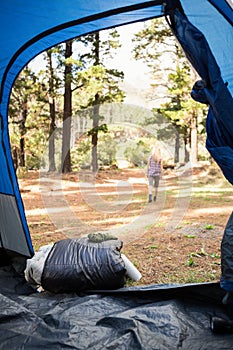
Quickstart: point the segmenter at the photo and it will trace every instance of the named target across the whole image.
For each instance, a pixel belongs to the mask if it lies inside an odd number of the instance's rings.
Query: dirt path
[[[156,283],[210,281],[218,279],[220,274],[220,247],[223,231],[228,218],[232,210],[232,188],[226,183],[221,181],[221,185],[211,184],[204,186],[199,183],[206,177],[203,173],[193,176],[188,170],[181,173],[175,172],[167,172],[160,184],[158,200],[154,203],[147,204],[147,181],[144,171],[140,169],[126,169],[122,170],[106,170],[100,173],[94,178],[91,173],[85,172],[67,176],[53,175],[33,173],[27,174],[20,182],[25,209],[35,250],[40,246],[67,237],[78,237],[93,232],[108,232],[115,235],[123,241],[123,251],[144,275],[139,284]]]

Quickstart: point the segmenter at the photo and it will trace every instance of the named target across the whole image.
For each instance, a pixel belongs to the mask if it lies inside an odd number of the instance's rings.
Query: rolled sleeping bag
[[[126,267],[120,253],[123,243],[119,240],[109,240],[98,243],[91,242],[87,237],[77,239],[66,239],[56,242],[49,253],[46,259],[41,279],[41,285],[45,290],[57,293],[70,292],[75,292],[96,289],[116,289],[122,287],[125,282]]]

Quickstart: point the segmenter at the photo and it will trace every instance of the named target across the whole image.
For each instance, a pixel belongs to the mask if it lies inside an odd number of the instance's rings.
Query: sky
[[[136,61],[133,57],[132,51],[133,47],[132,39],[134,34],[141,30],[143,26],[143,22],[138,22],[138,23],[122,26],[116,29],[120,35],[120,39],[122,46],[118,49],[117,53],[112,60],[108,63],[113,67],[124,72],[124,81],[121,85],[121,88],[126,92],[126,96],[125,103],[130,104],[136,105],[150,109],[153,105],[153,101],[148,101],[145,97],[146,93],[150,88],[150,77],[149,70],[146,64],[141,61]],[[42,55],[38,55],[30,64],[32,68],[36,71],[40,70],[45,64],[45,62],[42,57]]]
[[[136,61],[133,57],[133,53],[132,53],[134,45],[132,42],[133,35],[143,28],[143,23],[139,22],[139,23],[132,24],[124,26],[118,28],[118,32],[120,35],[120,40],[122,44],[121,48],[118,50],[117,54],[111,62],[112,66],[116,67],[124,72],[124,82],[121,87],[127,92],[125,103],[134,104],[145,106],[149,107],[151,103],[145,99],[145,95],[150,86],[151,81],[150,78],[149,70],[146,64],[141,61]]]

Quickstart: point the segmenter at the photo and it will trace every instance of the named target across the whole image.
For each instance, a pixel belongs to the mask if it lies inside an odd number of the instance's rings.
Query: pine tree
[[[27,66],[26,66],[17,79],[12,90],[9,106],[9,113],[10,123],[17,125],[18,129],[19,137],[19,143],[17,146],[15,142],[12,148],[14,151],[14,158],[18,164],[15,165],[17,169],[17,166],[24,167],[26,166],[25,153],[25,139],[27,131],[26,122],[31,111],[32,105],[32,101],[38,98],[40,94],[40,86],[37,78],[34,72]]]
[[[152,97],[163,93],[158,107],[154,109],[155,114],[160,114],[166,117],[170,122],[176,131],[175,140],[175,145],[174,162],[179,161],[180,136],[182,135],[185,147],[185,161],[190,160],[195,163],[198,158],[198,120],[200,123],[205,115],[204,108],[191,99],[190,92],[197,75],[191,67],[177,43],[166,23],[162,20],[152,20],[145,27],[145,28],[136,35],[134,40],[136,44],[135,49],[135,58],[140,59],[147,63],[151,69],[153,82],[152,86],[153,90]],[[167,102],[162,102],[163,99]]]
[[[64,82],[64,100],[63,119],[63,123],[62,146],[62,168],[61,166],[62,173],[67,173],[71,172],[71,162],[70,149],[71,127],[72,105],[72,64],[69,59],[71,58],[72,54],[72,40],[65,43],[65,59]]]
[[[99,32],[82,37],[79,40],[84,44],[87,49],[87,51],[79,57],[85,69],[81,70],[77,76],[80,85],[79,96],[76,95],[80,104],[78,108],[91,110],[89,115],[92,119],[92,129],[87,133],[91,137],[92,151],[91,169],[95,173],[98,169],[98,132],[107,132],[107,125],[101,123],[102,118],[100,114],[100,106],[105,103],[116,102],[121,102],[124,97],[124,92],[118,87],[119,79],[123,79],[123,73],[116,70],[106,68],[105,62],[108,57],[112,55],[114,49],[119,47],[118,35],[117,31],[114,30],[109,32],[108,38],[106,40],[102,40]]]
[[[49,74],[49,86],[48,90],[49,112],[50,117],[49,134],[49,172],[53,172],[56,170],[55,157],[55,142],[54,137],[55,139],[56,120],[55,99],[55,82],[54,71],[52,63],[52,58],[53,50],[47,50],[46,55],[47,53],[47,67]]]

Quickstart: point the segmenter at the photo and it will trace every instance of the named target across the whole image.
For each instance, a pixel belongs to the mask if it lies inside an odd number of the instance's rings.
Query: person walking
[[[154,201],[156,201],[158,190],[159,182],[162,175],[163,166],[162,161],[160,150],[161,149],[156,149],[150,156],[148,159],[147,167],[148,187],[149,197],[148,202],[151,203],[153,198]],[[154,199],[153,196],[153,187],[154,189]]]

